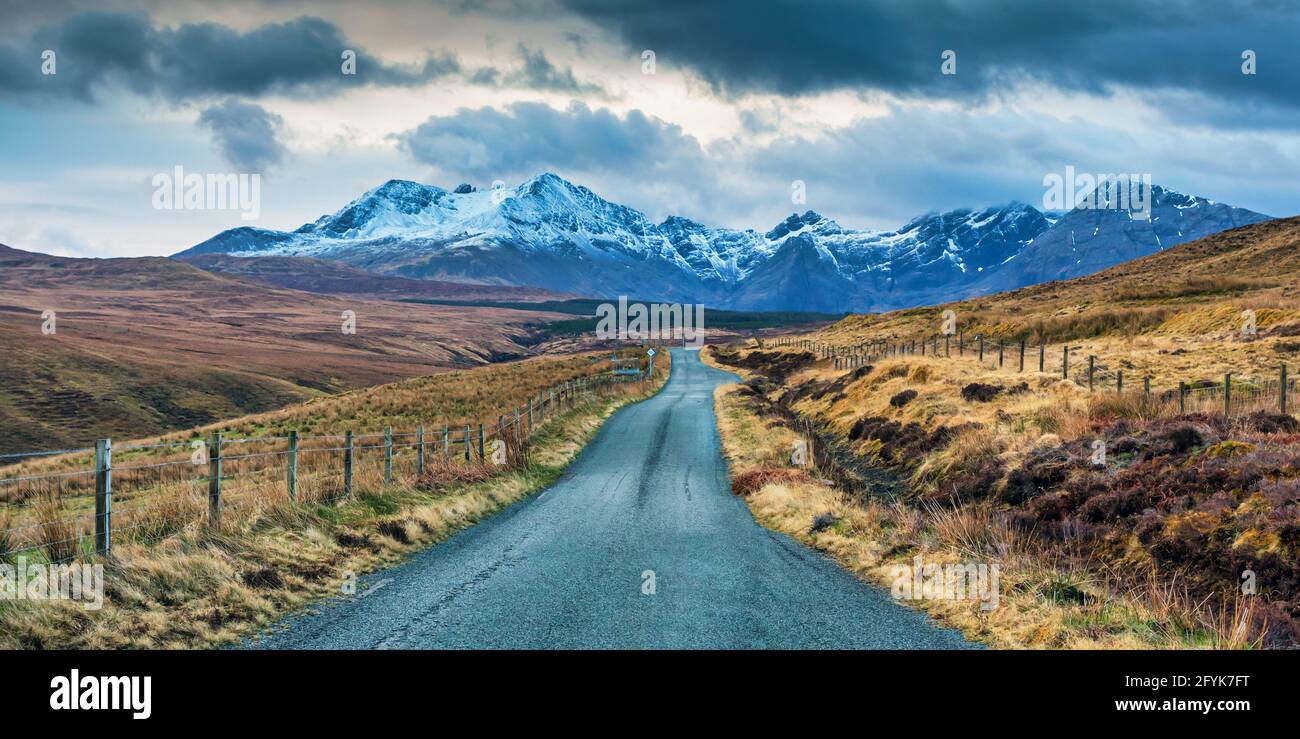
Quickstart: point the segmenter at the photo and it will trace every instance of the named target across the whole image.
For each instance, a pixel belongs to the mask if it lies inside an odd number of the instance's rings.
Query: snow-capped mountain
[[[643,299],[700,303],[723,308],[826,311],[883,310],[927,304],[1085,274],[1228,228],[1264,220],[1267,216],[1154,187],[1150,221],[1136,219],[1130,210],[1075,209],[1063,215],[1044,213],[1025,203],[922,215],[895,231],[858,231],[811,211],[793,215],[767,231],[716,229],[676,215],[655,225],[640,211],[604,200],[586,188],[546,172],[512,189],[481,191],[464,184],[454,190],[391,179],[340,209],[290,233],[245,227],[228,230],[176,256],[222,253],[238,256],[306,256],[335,260],[384,274],[472,283],[537,287],[597,297],[628,295]]]

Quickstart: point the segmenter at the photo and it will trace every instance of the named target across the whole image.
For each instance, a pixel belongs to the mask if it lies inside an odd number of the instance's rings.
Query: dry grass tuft
[[[746,470],[735,475],[732,481],[732,493],[738,496],[746,497],[770,484],[781,483],[811,482],[813,480],[805,470],[775,467],[760,467]]]

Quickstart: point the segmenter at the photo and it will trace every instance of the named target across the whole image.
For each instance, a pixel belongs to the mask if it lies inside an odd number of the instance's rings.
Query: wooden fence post
[[[383,430],[384,440],[384,483],[389,485],[392,481],[392,470],[393,454],[392,431],[391,426],[385,426]]]
[[[345,498],[350,498],[352,493],[353,479],[354,441],[354,435],[352,430],[345,431],[344,454],[344,487],[343,494]]]
[[[112,466],[112,443],[110,438],[97,440],[95,450],[95,554],[106,555],[111,551]]]
[[[480,461],[486,461],[485,446],[485,439],[484,426],[481,422],[478,427],[478,452]]]
[[[471,426],[467,424],[464,427],[463,437],[464,455],[464,459],[467,463],[471,461],[472,457]]]
[[[950,357],[951,354],[950,349],[950,342],[951,334],[944,334],[944,351],[945,357]]]
[[[959,332],[958,337],[959,356],[964,356],[964,332]]]
[[[223,436],[221,432],[212,432],[209,448],[209,526],[215,529],[219,529],[221,524],[221,513],[222,503],[221,499],[222,451]]]
[[[1185,381],[1179,381],[1179,401],[1180,415],[1186,415],[1186,395],[1187,387]]]
[[[1287,401],[1288,389],[1287,368],[1284,362],[1280,369],[1280,388],[1279,411],[1281,415],[1287,415]]]
[[[1026,341],[1022,338],[1019,342],[1019,366],[1018,371],[1023,373],[1024,369],[1025,357]]]
[[[443,456],[445,462],[450,463],[451,456],[450,447],[450,433],[448,425],[444,424],[442,435]]]
[[[1062,375],[1063,379],[1068,379],[1069,346],[1067,345],[1062,346],[1063,352],[1063,356]]]
[[[980,362],[984,361],[984,338],[981,334],[978,338],[978,342],[979,346],[978,351],[978,357]]]
[[[1123,369],[1117,371],[1117,394],[1122,394],[1123,390]]]
[[[527,433],[530,438],[533,432],[534,424],[534,410],[532,397],[527,400]]]
[[[1041,373],[1045,372],[1045,343],[1040,342],[1039,370],[1040,374]]]
[[[1229,372],[1224,374],[1224,409],[1225,417],[1230,416],[1231,404],[1231,372]]]
[[[1088,360],[1088,365],[1087,380],[1089,392],[1094,390],[1095,356],[1096,355],[1089,355]]]
[[[424,426],[420,425],[417,430],[417,475],[423,475],[426,463],[425,430]]]
[[[289,500],[295,503],[298,472],[298,457],[299,449],[298,430],[289,430],[286,460],[286,481]]]
[[[1149,375],[1145,375],[1143,379],[1144,387],[1144,401],[1149,403],[1150,401],[1151,390],[1150,389],[1150,381],[1151,379]]]
[[[1000,369],[1004,366],[1004,343],[1001,341],[999,341],[998,348],[998,365]]]

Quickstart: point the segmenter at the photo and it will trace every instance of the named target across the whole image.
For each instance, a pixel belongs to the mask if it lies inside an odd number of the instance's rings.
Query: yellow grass
[[[418,478],[410,461],[395,466],[393,483],[384,483],[382,465],[357,466],[352,498],[339,500],[334,487],[305,488],[296,505],[288,500],[281,475],[275,472],[235,488],[225,502],[220,531],[205,525],[204,498],[185,494],[149,497],[150,507],[130,520],[133,526],[155,527],[156,536],[138,543],[126,537],[106,562],[107,598],[101,611],[87,611],[80,602],[0,601],[0,648],[188,648],[221,645],[259,630],[283,614],[340,591],[347,581],[437,542],[552,483],[613,410],[659,389],[668,373],[667,360],[656,367],[656,382],[611,385],[538,428],[525,456],[485,475],[440,475],[444,463],[430,464],[425,479]],[[523,373],[511,373],[521,384],[495,386],[470,372],[465,380],[479,389],[480,406],[464,405],[468,412],[495,412],[516,403],[518,390],[532,391]],[[343,422],[378,423],[398,412],[378,388],[364,394],[380,404],[340,400],[360,416],[327,415]],[[304,418],[312,411],[296,408],[233,424],[235,428],[266,428],[279,420]],[[595,367],[586,357],[560,361],[567,369]],[[537,385],[558,375],[534,366]],[[336,468],[320,470],[321,478],[337,479]],[[409,382],[388,389],[409,394]],[[12,514],[0,507],[0,523]],[[426,403],[412,393],[406,399]]]
[[[895,566],[909,564],[918,554],[928,563],[990,562],[1000,565],[1001,606],[988,612],[972,600],[907,601],[974,640],[1001,648],[1139,648],[1248,647],[1256,642],[1246,628],[1249,603],[1239,603],[1234,612],[1208,613],[1185,591],[1151,578],[1147,588],[1122,587],[1099,566],[1096,571],[1077,566],[1013,529],[1001,514],[985,504],[962,507],[918,506],[880,499],[856,500],[823,483],[778,482],[765,486],[745,499],[759,523],[832,555],[842,566],[866,580],[889,588]],[[919,398],[893,414],[916,420],[987,420],[997,411],[966,404],[937,373],[915,373],[916,362],[883,365],[864,381],[877,391],[856,394],[836,403],[822,403],[821,417],[835,420],[840,403],[856,408],[856,414],[887,413],[891,391],[908,387],[921,391]],[[717,389],[715,402],[723,444],[734,478],[758,466],[787,465],[795,434],[756,415],[731,385]],[[923,463],[917,474],[921,481],[972,454],[1017,454],[1037,442],[1042,429],[1031,421],[1022,432],[1009,436],[1018,443],[1003,450],[1000,438],[978,432]],[[1042,411],[1055,399],[1081,412],[1087,406],[1074,390],[1044,378],[1051,399],[1024,397],[1013,402],[1025,411]],[[813,532],[812,520],[829,513],[835,524]]]

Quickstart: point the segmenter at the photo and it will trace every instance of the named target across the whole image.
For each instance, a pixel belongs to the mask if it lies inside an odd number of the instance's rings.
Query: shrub
[[[813,517],[810,529],[810,533],[816,533],[826,529],[834,525],[838,521],[838,517],[833,512],[823,512]]]
[[[965,400],[971,402],[988,402],[994,399],[1003,389],[1002,387],[983,383],[975,382],[964,387],[961,391],[961,397]]]
[[[897,408],[901,408],[919,396],[917,391],[909,389],[898,393],[891,397],[889,401],[890,406]]]

